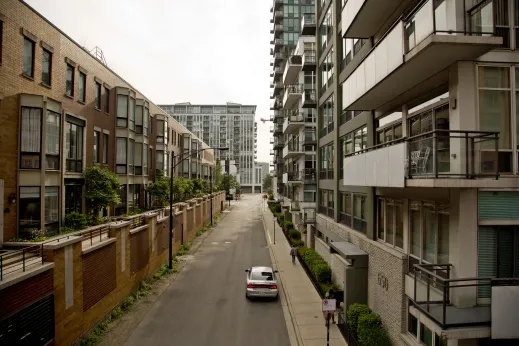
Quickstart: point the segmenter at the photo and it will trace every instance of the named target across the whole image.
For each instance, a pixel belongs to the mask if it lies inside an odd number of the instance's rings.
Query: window
[[[108,162],[108,142],[109,138],[108,134],[103,134],[103,164],[107,164]]]
[[[44,49],[43,48],[42,57],[42,83],[45,85],[50,86],[51,84],[52,59],[52,53]]]
[[[2,55],[3,43],[3,21],[0,20],[0,65],[2,62]]]
[[[65,189],[65,213],[68,214],[74,212],[82,213],[82,196],[83,186],[78,183],[67,184],[66,182]]]
[[[333,131],[334,127],[334,114],[333,116],[334,100],[333,96],[332,94],[319,109],[319,117],[320,121],[318,122],[322,125],[319,131],[319,136],[322,137]]]
[[[367,223],[365,215],[366,209],[366,195],[362,194],[353,193],[347,192],[341,192],[339,199],[339,219],[341,223],[351,228],[366,234],[367,228]]]
[[[46,186],[45,189],[45,235],[50,236],[55,235],[59,233],[59,201],[60,197],[59,192],[59,187],[55,186]]]
[[[333,17],[332,10],[333,6],[329,6],[324,18],[323,22],[319,28],[319,33],[318,37],[320,38],[321,49],[324,50],[327,45],[331,40],[331,36],[333,31]]]
[[[377,128],[376,145],[381,144],[393,141],[402,138],[402,112],[395,112],[377,120]]]
[[[142,164],[143,148],[143,144],[141,143],[135,143],[134,163],[135,167],[135,175],[142,175],[142,168],[143,162]]]
[[[109,89],[106,87],[104,87],[104,112],[109,113],[110,107],[110,89]]]
[[[512,173],[512,138],[511,132],[512,128],[511,123],[511,92],[510,67],[486,66],[478,66],[478,73],[479,101],[479,125],[481,131],[494,131],[499,132],[499,155],[498,159],[499,171],[503,173]],[[491,140],[481,144],[482,151],[481,156],[494,156],[493,152],[484,152],[485,149],[492,150],[494,144]],[[494,162],[490,157],[482,161]]]
[[[86,101],[86,76],[84,73],[80,72],[79,73],[79,90],[78,88],[79,96],[79,101],[83,103],[87,102]]]
[[[344,159],[344,156],[353,153],[353,135],[354,134],[350,133],[348,134],[343,136],[339,138],[339,151],[340,149],[339,156],[339,162],[341,163],[339,166],[339,179],[343,179],[344,175],[344,166],[342,163]]]
[[[149,124],[151,121],[149,114],[149,111],[148,106],[147,108],[146,105],[143,108],[143,134],[146,136],[148,136],[149,130]]]
[[[94,135],[93,154],[93,163],[99,163],[100,153],[100,133],[96,131],[94,131]]]
[[[320,179],[333,179],[334,175],[333,170],[333,161],[334,151],[333,142],[320,148]]]
[[[80,173],[83,169],[83,135],[84,125],[79,119],[78,121],[70,120],[67,116],[66,129],[66,164],[66,170],[69,172],[75,172]],[[83,124],[82,127],[79,123]]]
[[[326,190],[320,189],[319,192],[319,213],[326,215],[329,217],[333,218],[334,216],[334,192],[330,190]]]
[[[135,142],[133,139],[129,139],[128,148],[128,160],[129,174],[134,174],[134,154]]]
[[[353,59],[353,58],[357,56],[360,50],[370,39],[354,39],[348,38],[344,39],[343,46],[341,67],[342,69],[350,63]]]
[[[121,137],[117,137],[116,140],[116,173],[121,174],[126,174],[127,172],[127,138]]]
[[[41,139],[42,113],[42,109],[36,108],[22,107],[21,132],[20,149],[21,147],[20,160],[20,169],[41,169]]]
[[[21,237],[26,237],[30,238],[34,232],[38,232],[41,228],[41,205],[40,186],[36,187],[20,187],[19,200],[19,233]]]
[[[328,53],[320,67],[321,75],[321,93],[323,93],[326,89],[332,85],[333,81],[334,68],[333,57],[333,47]]]
[[[409,212],[410,219],[409,224],[409,270],[412,271],[413,265],[418,263],[441,264],[449,264],[449,222],[450,218],[448,205],[416,201],[410,201]]]
[[[60,170],[60,127],[61,123],[60,118],[61,118],[60,114],[48,110],[46,118],[46,170]]]
[[[124,95],[117,95],[117,127],[127,127],[128,125],[128,96]]]
[[[135,130],[135,107],[136,101],[134,98],[130,98],[129,117],[129,121],[130,127],[129,125],[130,130]]]
[[[101,108],[101,84],[97,82],[95,82],[95,109],[100,110]]]
[[[377,236],[378,240],[382,241],[392,246],[403,249],[403,214],[404,210],[402,201],[385,198],[379,198],[377,201]]]
[[[127,213],[127,185],[121,185],[121,189],[119,191],[120,203],[116,206],[115,211],[116,215],[119,215]]]
[[[143,159],[143,175],[148,175],[148,146],[147,144],[143,144],[143,153],[142,151]]]
[[[316,185],[311,185],[305,184],[304,187],[304,196],[303,201],[306,202],[315,202],[316,194]]]
[[[164,151],[160,150],[157,150],[156,153],[156,171],[164,171]]]
[[[164,132],[165,124],[164,120],[157,120],[157,128],[156,143],[159,144],[163,144],[164,142]]]
[[[24,37],[23,58],[23,75],[28,76],[26,77],[34,78],[34,63],[35,47],[35,43],[31,40],[26,37]]]
[[[70,97],[74,97],[74,84],[75,72],[75,68],[67,63],[66,82],[66,95]]]
[[[137,105],[135,111],[135,132],[138,134],[142,134],[143,132],[143,106],[141,105]]]

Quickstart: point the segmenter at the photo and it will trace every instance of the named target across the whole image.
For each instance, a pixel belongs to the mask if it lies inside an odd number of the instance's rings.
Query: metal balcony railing
[[[452,264],[415,264],[413,269],[414,279],[414,294],[411,300],[412,305],[435,322],[443,329],[467,326],[490,325],[491,321],[491,304],[482,305],[465,308],[457,308],[451,299],[451,294],[455,294],[457,289],[465,290],[471,288],[478,290],[478,295],[482,295],[481,292],[488,293],[488,298],[491,298],[491,288],[498,286],[519,286],[519,278],[467,277],[469,278],[451,278],[452,270]],[[419,298],[418,294],[423,295],[425,292],[425,298]]]
[[[285,92],[290,94],[291,93],[303,93],[303,85],[301,84],[291,84],[285,86]]]
[[[296,141],[292,140],[287,143],[288,151],[291,152],[302,152],[304,143],[303,141]]]
[[[303,53],[303,64],[315,64],[316,62],[316,54],[315,50],[305,50]]]

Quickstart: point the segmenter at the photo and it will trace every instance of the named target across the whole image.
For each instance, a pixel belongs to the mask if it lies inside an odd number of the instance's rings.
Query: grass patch
[[[176,255],[178,256],[182,256],[187,255],[189,251],[192,246],[193,245],[189,242],[184,244],[183,244],[180,249],[177,253]]]
[[[153,284],[173,273],[177,272],[176,263],[173,263],[173,269],[169,269],[168,264],[164,264],[151,278],[140,283],[138,289],[131,295],[125,298],[118,307],[113,310],[87,335],[81,339],[81,346],[93,346],[100,342],[103,335],[110,330],[112,326],[112,322],[114,322],[132,310],[136,302],[148,295],[153,287]],[[191,245],[189,242],[189,249]]]

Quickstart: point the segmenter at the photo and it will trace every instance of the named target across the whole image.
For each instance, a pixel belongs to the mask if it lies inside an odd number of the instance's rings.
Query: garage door
[[[44,345],[54,339],[54,295],[49,295],[1,321],[0,322],[0,345]]]

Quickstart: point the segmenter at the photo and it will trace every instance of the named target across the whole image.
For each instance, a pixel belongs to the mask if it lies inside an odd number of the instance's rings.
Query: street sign
[[[275,222],[277,222],[277,217],[274,217],[273,220]]]
[[[322,302],[322,311],[325,312],[335,312],[336,308],[336,299],[324,299]]]

